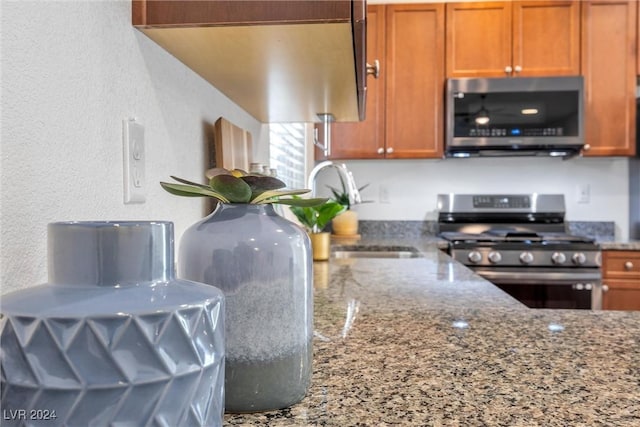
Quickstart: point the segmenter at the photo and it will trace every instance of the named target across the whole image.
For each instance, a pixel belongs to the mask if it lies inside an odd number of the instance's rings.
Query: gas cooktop
[[[508,243],[508,242],[549,244],[558,243],[594,243],[594,239],[588,237],[580,236],[559,232],[516,232],[509,230],[489,230],[481,233],[451,232],[444,232],[440,233],[441,237],[452,242],[458,242],[479,243],[483,242],[496,243]]]

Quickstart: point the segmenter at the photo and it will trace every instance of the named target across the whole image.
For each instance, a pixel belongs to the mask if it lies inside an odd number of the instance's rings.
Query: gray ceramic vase
[[[179,255],[178,276],[213,285],[224,291],[226,308],[225,320],[226,332],[225,412],[252,412],[283,408],[298,402],[304,397],[310,384],[312,359],[313,315],[312,257],[309,237],[302,228],[277,214],[272,205],[232,204],[220,204],[211,215],[190,227],[184,234],[181,240]]]
[[[95,426],[119,425],[142,426],[222,426],[224,394],[224,295],[214,287],[174,278],[173,224],[169,222],[69,222],[48,224],[48,283],[3,295],[0,304],[0,347],[2,425]]]

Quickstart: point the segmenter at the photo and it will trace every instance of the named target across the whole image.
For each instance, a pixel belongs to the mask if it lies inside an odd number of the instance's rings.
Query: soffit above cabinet
[[[332,113],[336,121],[357,121],[364,118],[364,85],[366,69],[364,56],[365,18],[364,0],[310,1],[286,0],[236,1],[133,0],[132,6],[133,25],[259,120],[263,122],[318,122],[318,114]]]

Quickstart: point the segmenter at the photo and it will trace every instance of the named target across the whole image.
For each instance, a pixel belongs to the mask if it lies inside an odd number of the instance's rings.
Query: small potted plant
[[[326,200],[323,204],[312,206],[289,206],[292,212],[298,220],[306,229],[310,236],[314,261],[326,260],[329,258],[330,250],[330,233],[324,230],[328,223],[343,211],[346,207],[332,200]]]
[[[343,212],[336,216],[332,221],[332,228],[334,235],[345,237],[353,237],[358,235],[358,217],[357,212],[351,209],[351,202],[347,188],[343,178],[339,175],[342,189],[338,189],[332,186],[327,186],[331,191],[333,195],[333,200],[341,205],[345,208]],[[358,189],[360,192],[370,184],[366,184]]]

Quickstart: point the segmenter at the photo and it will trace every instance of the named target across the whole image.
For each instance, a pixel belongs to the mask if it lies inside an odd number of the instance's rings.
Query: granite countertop
[[[405,259],[332,259],[328,262],[314,264],[315,312],[314,366],[311,388],[302,402],[284,410],[251,414],[225,415],[225,425],[302,426],[575,426],[640,426],[640,313],[634,312],[529,309],[439,251],[435,240],[416,243],[424,257]]]
[[[636,240],[627,240],[623,241],[600,241],[599,243],[602,250],[619,250],[640,251],[640,241]]]

